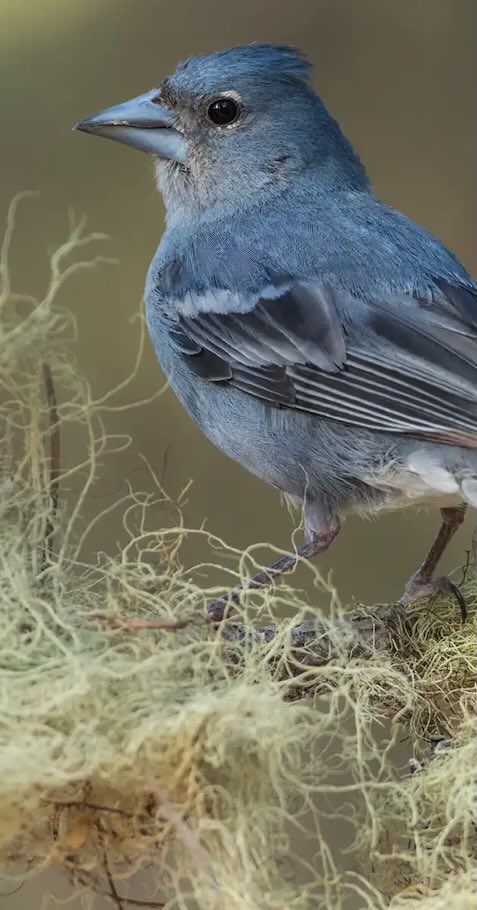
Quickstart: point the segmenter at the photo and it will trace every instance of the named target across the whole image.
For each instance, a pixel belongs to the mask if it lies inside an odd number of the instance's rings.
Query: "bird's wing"
[[[277,407],[292,408],[375,431],[403,434],[470,447],[477,447],[477,290],[437,281],[427,296],[391,295],[369,301],[313,285],[297,283],[242,303],[242,311],[214,312],[201,310],[199,299],[189,316],[184,311],[170,328],[171,340],[195,374],[203,379],[224,383]]]

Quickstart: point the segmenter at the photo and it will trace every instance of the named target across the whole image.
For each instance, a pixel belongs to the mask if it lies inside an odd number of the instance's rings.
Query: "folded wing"
[[[245,300],[243,311],[223,313],[197,310],[194,316],[180,314],[170,328],[170,338],[193,372],[203,379],[224,383],[276,406],[299,409],[321,417],[380,432],[403,434],[477,448],[477,290],[437,282],[426,296],[396,295],[370,301],[348,296],[347,300],[321,286],[297,283],[262,295],[251,309]]]

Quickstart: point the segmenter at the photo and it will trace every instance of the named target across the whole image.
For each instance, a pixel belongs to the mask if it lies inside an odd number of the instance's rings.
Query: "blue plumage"
[[[234,81],[253,78],[258,79],[271,76],[275,79],[308,81],[311,76],[312,66],[303,53],[297,49],[286,45],[263,44],[255,43],[227,49],[205,55],[199,55],[178,65],[175,76],[170,81],[192,93],[206,89],[216,91],[218,86],[227,89]]]
[[[477,286],[461,264],[435,237],[374,197],[363,164],[309,82],[310,68],[303,56],[291,48],[272,45],[250,45],[188,60],[155,91],[125,104],[118,107],[117,121],[113,109],[82,122],[79,127],[155,152],[157,180],[166,202],[168,226],[147,276],[146,297],[148,324],[158,358],[179,398],[210,439],[235,459],[304,506],[308,554],[324,548],[336,534],[341,516],[446,495],[451,502],[477,504]],[[413,582],[413,590],[428,584],[437,560],[434,555]],[[460,505],[444,512],[444,522],[459,523],[463,513]]]

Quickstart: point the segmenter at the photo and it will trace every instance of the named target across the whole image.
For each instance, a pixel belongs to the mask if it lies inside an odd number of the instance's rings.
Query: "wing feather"
[[[263,295],[252,309],[244,304],[244,312],[198,312],[196,316],[180,315],[170,330],[171,341],[199,377],[224,383],[278,407],[296,408],[314,415],[379,432],[400,433],[477,448],[477,290],[456,287],[437,281],[435,293],[419,298],[410,295],[370,301],[354,299],[345,327],[340,318],[340,300],[326,288],[308,284],[287,285],[273,297]]]

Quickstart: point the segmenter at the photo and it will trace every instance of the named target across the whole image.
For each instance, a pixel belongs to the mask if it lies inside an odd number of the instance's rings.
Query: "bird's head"
[[[286,46],[251,44],[189,59],[153,90],[80,121],[75,128],[125,143],[155,155],[157,179],[171,217],[228,210],[256,203],[263,192],[283,191],[303,172],[315,167],[323,181],[357,188],[366,185],[366,177],[362,166],[337,124],[309,84],[310,64],[298,51]]]

